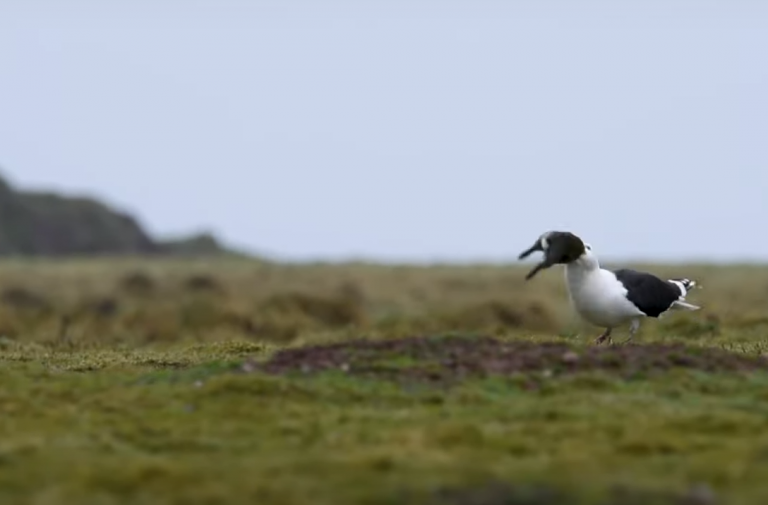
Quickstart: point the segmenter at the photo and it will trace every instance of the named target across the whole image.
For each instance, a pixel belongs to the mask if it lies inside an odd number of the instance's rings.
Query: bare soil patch
[[[493,481],[483,485],[468,487],[444,487],[437,490],[428,505],[578,505],[586,502],[579,497],[573,496],[561,490],[544,486],[515,486],[505,482]],[[620,487],[615,487],[597,502],[598,505],[714,505],[718,503],[714,494],[708,486],[695,485],[681,493],[653,491]]]
[[[733,372],[759,370],[768,370],[768,361],[765,357],[744,355],[713,348],[689,347],[679,344],[635,344],[576,348],[564,343],[537,343],[521,341],[505,341],[485,336],[460,336],[438,337],[433,336],[385,340],[358,340],[328,345],[320,345],[281,350],[264,363],[252,365],[255,369],[272,374],[304,373],[309,374],[338,369],[352,375],[384,378],[446,382],[474,377],[507,376],[539,372],[549,375],[560,375],[599,370],[626,378],[661,372],[676,368],[684,368],[710,372]]]

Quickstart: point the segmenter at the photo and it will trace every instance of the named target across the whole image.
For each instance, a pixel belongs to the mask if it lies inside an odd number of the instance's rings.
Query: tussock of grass
[[[56,340],[64,325],[68,339],[147,343],[185,339],[208,340],[245,338],[283,343],[306,339],[308,334],[330,331],[380,332],[399,336],[427,332],[457,331],[502,334],[511,330],[538,335],[554,334],[592,336],[596,330],[574,322],[560,275],[553,272],[527,283],[523,281],[524,267],[390,267],[363,265],[322,266],[285,266],[236,260],[219,262],[114,260],[106,261],[13,262],[0,267],[0,333],[10,338],[40,342]],[[754,333],[768,331],[764,309],[765,287],[768,283],[768,270],[757,267],[713,267],[695,266],[642,266],[667,277],[684,274],[698,280],[706,289],[693,291],[690,298],[706,310],[690,314],[675,314],[662,320],[645,322],[640,334],[645,341],[675,338],[719,344],[733,341],[733,333],[750,334],[741,340],[756,340]]]

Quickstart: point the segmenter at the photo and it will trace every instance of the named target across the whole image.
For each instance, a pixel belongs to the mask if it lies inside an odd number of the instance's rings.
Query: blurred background
[[[509,261],[545,229],[568,229],[584,236],[604,258],[662,261],[763,261],[768,255],[768,237],[757,230],[767,211],[768,178],[768,68],[766,61],[768,4],[758,1],[471,1],[201,1],[125,2],[10,0],[0,4],[0,171],[14,189],[92,197],[136,218],[147,235],[162,238],[210,232],[236,249],[285,260],[461,261]],[[3,188],[2,250],[7,252],[10,204]],[[37,210],[53,204],[49,201],[32,204]],[[81,207],[70,219],[90,212]],[[90,225],[106,225],[94,216]]]
[[[550,332],[563,327],[567,314],[561,277],[552,273],[530,288],[511,264],[544,231],[564,228],[583,236],[606,262],[665,263],[670,275],[682,272],[669,264],[694,263],[684,275],[701,277],[709,315],[681,316],[675,334],[713,335],[724,322],[760,329],[768,279],[762,267],[744,265],[725,272],[713,264],[763,263],[768,256],[768,237],[759,226],[768,211],[768,64],[768,3],[756,1],[576,2],[431,1],[405,2],[198,1],[126,2],[11,0],[0,3],[0,250],[2,261],[3,334],[63,338],[84,312],[111,338],[159,339],[206,327],[272,338],[297,338],[307,329],[360,327],[408,329],[511,327]],[[346,263],[338,267],[312,265],[294,268],[290,263]],[[385,264],[440,264],[429,269]],[[82,322],[81,335],[95,333]]]

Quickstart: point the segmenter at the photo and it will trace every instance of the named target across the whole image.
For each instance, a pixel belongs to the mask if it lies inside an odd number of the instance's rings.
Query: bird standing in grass
[[[544,259],[527,274],[526,281],[542,270],[558,264],[564,264],[566,281],[570,299],[579,315],[589,322],[606,330],[596,340],[597,344],[607,341],[611,342],[611,331],[618,326],[630,321],[629,336],[625,342],[630,341],[639,329],[641,319],[645,317],[659,318],[673,310],[695,311],[701,308],[685,301],[688,292],[696,286],[696,282],[686,278],[663,280],[653,274],[629,269],[608,270],[600,267],[597,257],[592,251],[592,247],[571,232],[551,231],[541,235],[535,244],[518,256],[521,260],[538,251],[544,253]]]

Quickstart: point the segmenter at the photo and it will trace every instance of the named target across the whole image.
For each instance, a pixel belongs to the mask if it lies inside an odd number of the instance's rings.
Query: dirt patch
[[[459,487],[442,487],[436,490],[428,504],[433,505],[563,505],[575,505],[580,501],[557,489],[543,486],[516,486],[503,482],[494,482],[483,485]]]
[[[738,354],[719,349],[687,347],[681,344],[666,344],[595,346],[579,349],[563,343],[541,343],[506,341],[484,336],[454,336],[448,337],[417,337],[377,341],[359,340],[329,345],[310,346],[279,351],[266,362],[254,368],[271,374],[300,373],[308,374],[332,370],[342,370],[352,375],[410,380],[445,382],[472,377],[507,376],[537,372],[549,375],[564,375],[583,371],[600,370],[627,378],[678,368],[694,369],[708,372],[731,371],[768,370],[768,358]]]
[[[586,503],[583,497],[574,496],[561,490],[545,486],[514,486],[505,482],[492,481],[484,485],[468,487],[446,487],[438,489],[427,503],[433,505],[577,505]],[[708,486],[696,485],[681,493],[663,492],[621,487],[610,490],[606,495],[593,502],[599,505],[645,505],[649,504],[668,505],[715,505],[718,501]]]

